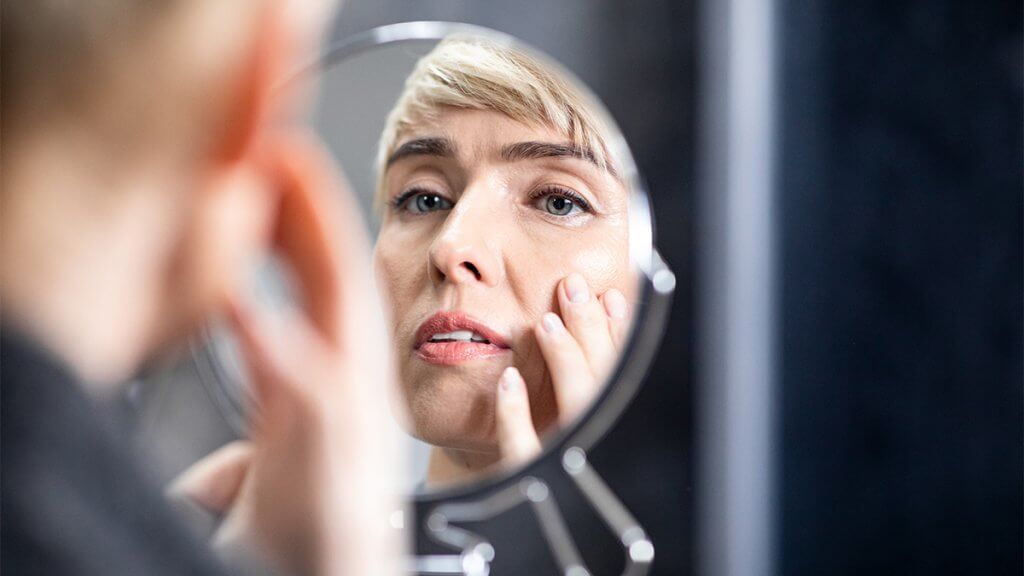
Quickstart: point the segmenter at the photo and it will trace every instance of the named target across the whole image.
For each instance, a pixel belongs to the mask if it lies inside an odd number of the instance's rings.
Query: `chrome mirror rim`
[[[305,79],[366,51],[392,44],[422,41],[439,41],[456,34],[485,36],[504,45],[512,46],[546,62],[576,85],[597,107],[615,136],[615,141],[608,143],[614,155],[622,160],[621,175],[631,188],[630,245],[631,259],[640,271],[640,293],[629,338],[616,366],[598,395],[583,414],[570,424],[546,439],[540,453],[528,463],[454,486],[409,492],[410,501],[418,505],[432,505],[443,501],[467,499],[505,488],[523,478],[553,454],[559,454],[570,448],[588,450],[610,430],[640,389],[662,336],[675,286],[675,277],[656,250],[654,240],[653,209],[629,147],[619,127],[600,99],[574,74],[545,53],[514,37],[492,29],[463,23],[432,21],[417,21],[381,26],[350,36],[329,46],[312,61],[296,70],[289,81]],[[208,328],[206,342],[193,348],[193,358],[212,400],[232,428],[244,434],[244,402],[225,391],[217,381],[227,377],[219,360]]]

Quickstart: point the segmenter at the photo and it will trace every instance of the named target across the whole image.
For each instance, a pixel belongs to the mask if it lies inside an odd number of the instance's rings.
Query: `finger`
[[[516,368],[510,366],[503,373],[499,381],[496,403],[496,411],[497,433],[499,448],[504,463],[513,465],[527,461],[540,452],[540,442],[532,421],[527,390],[524,381]]]
[[[313,138],[298,133],[279,139],[269,156],[282,193],[275,239],[276,247],[295,273],[308,321],[333,345],[341,346],[345,332],[343,324],[348,316],[358,313],[357,305],[351,310],[343,310],[343,301],[362,302],[367,289],[369,271],[368,244],[358,208],[345,186],[343,177],[335,170],[331,158]]]
[[[558,295],[561,315],[569,332],[576,340],[590,364],[592,373],[603,378],[614,364],[616,357],[616,349],[611,336],[608,315],[602,303],[591,291],[584,277],[577,273],[573,273],[562,280]]]
[[[308,398],[310,385],[305,376],[325,353],[321,339],[311,332],[311,328],[297,318],[294,311],[286,310],[275,311],[272,319],[270,313],[249,305],[244,297],[232,294],[228,307],[230,323],[239,345],[242,365],[259,410],[254,412],[253,417],[273,416],[286,398],[290,403],[299,398]]]
[[[252,447],[247,441],[237,441],[225,445],[191,466],[174,480],[168,490],[170,496],[188,499],[209,511],[219,514],[226,512],[232,505],[240,491],[252,458]]]
[[[245,377],[258,404],[264,403],[274,387],[266,384],[284,378],[285,370],[276,354],[277,348],[268,341],[273,330],[265,319],[248,305],[243,297],[233,294],[228,300],[228,320],[238,343],[240,361]]]
[[[568,423],[586,407],[597,390],[596,382],[586,357],[574,338],[566,329],[560,318],[555,313],[546,313],[535,328],[534,332],[550,374],[559,410],[559,419],[564,424]]]
[[[630,324],[629,315],[629,307],[625,297],[621,291],[613,288],[608,290],[602,295],[601,300],[608,318],[610,332],[613,344],[617,353],[620,353],[626,341]]]

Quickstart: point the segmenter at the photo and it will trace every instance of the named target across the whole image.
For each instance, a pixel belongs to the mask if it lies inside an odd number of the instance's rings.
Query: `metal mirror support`
[[[645,309],[644,318],[616,375],[619,395],[606,398],[581,429],[548,457],[560,459],[557,474],[565,474],[622,546],[625,560],[623,576],[641,576],[647,574],[654,558],[654,545],[642,527],[589,463],[585,447],[592,446],[611,425],[639,387],[660,340],[675,284],[674,276],[655,252],[644,295]],[[586,576],[591,574],[580,554],[571,533],[567,528],[557,500],[542,476],[521,474],[488,490],[478,490],[454,500],[442,499],[425,506],[424,522],[426,535],[457,552],[449,555],[426,555],[413,558],[408,569],[417,574],[464,574],[468,576],[486,576],[497,552],[489,541],[458,525],[492,519],[518,506],[527,505],[531,507],[540,530],[562,574],[569,576]]]

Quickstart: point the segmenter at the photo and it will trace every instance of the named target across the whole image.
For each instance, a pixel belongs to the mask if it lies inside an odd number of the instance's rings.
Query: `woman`
[[[586,407],[610,371],[628,330],[628,300],[636,290],[628,252],[629,197],[609,152],[607,130],[583,95],[538,61],[513,50],[476,38],[445,40],[418,63],[385,126],[378,154],[378,202],[383,218],[375,251],[376,272],[392,309],[394,342],[411,434],[433,445],[427,476],[428,486],[465,480],[498,463],[521,462],[540,451],[539,437],[559,423],[564,425]]]

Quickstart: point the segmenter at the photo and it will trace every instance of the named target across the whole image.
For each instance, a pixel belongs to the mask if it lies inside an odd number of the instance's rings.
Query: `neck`
[[[138,366],[152,343],[151,331],[157,311],[153,299],[161,259],[160,242],[167,237],[167,219],[155,199],[161,197],[136,181],[110,179],[109,172],[82,158],[81,146],[50,138],[45,146],[4,149],[3,209],[0,213],[0,295],[4,322],[14,324],[59,357],[91,387],[126,378]]]
[[[449,448],[434,447],[431,451],[426,480],[426,486],[431,487],[437,487],[446,485],[462,483],[477,478],[490,471],[500,462],[500,455],[496,452],[474,452]]]

